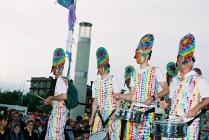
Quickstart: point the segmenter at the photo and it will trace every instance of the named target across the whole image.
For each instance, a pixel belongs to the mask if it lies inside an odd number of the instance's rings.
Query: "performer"
[[[166,76],[167,82],[169,86],[170,84],[170,83],[175,76],[176,78],[177,73],[178,75],[178,70],[176,65],[177,64],[173,62],[169,62],[166,66],[167,71]]]
[[[91,117],[89,121],[90,126],[91,125],[93,124],[93,129],[92,133],[99,131],[103,128],[101,119],[98,113],[98,110],[101,114],[101,116],[104,121],[106,121],[111,114],[120,104],[121,103],[112,96],[116,93],[121,93],[121,89],[118,85],[117,77],[109,74],[110,70],[109,57],[108,53],[106,49],[102,47],[101,47],[96,51],[98,74],[100,75],[93,84],[92,89],[92,98],[94,99],[92,105],[92,112]],[[115,119],[113,114],[110,119],[108,125],[109,134],[109,138],[112,140],[120,140],[121,122],[119,119]]]
[[[45,105],[51,104],[52,102],[52,109],[53,107],[51,114],[49,118],[45,140],[64,140],[64,128],[66,121],[68,110],[65,105],[64,100],[68,99],[67,98],[67,92],[68,84],[66,79],[62,77],[62,73],[64,68],[65,58],[66,58],[64,50],[61,48],[57,48],[54,52],[53,58],[53,62],[52,71],[55,76],[56,80],[57,79],[56,83],[54,96],[50,96],[44,101]]]
[[[135,77],[136,76],[136,72],[134,67],[131,65],[129,65],[125,67],[124,78],[125,79],[124,86],[123,94],[128,94],[130,91],[130,87],[131,77]],[[127,110],[131,108],[131,101],[129,100],[122,100],[121,102],[121,106],[123,109],[127,109]],[[127,122],[126,120],[122,120],[121,133],[121,138],[124,138],[125,136],[125,131],[127,126]]]
[[[149,61],[151,57],[152,49],[153,45],[154,37],[152,34],[148,34],[144,36],[143,36],[139,43],[137,48],[135,52],[135,56],[136,62],[141,66],[135,71],[137,71],[136,76],[131,78],[130,89],[130,94],[121,94],[115,95],[116,98],[120,98],[124,99],[131,100],[147,104],[148,105],[152,103],[155,99],[155,95],[157,98],[161,98],[167,95],[169,91],[169,88],[166,82],[165,74],[163,74],[161,70],[157,67],[154,67],[149,64]],[[129,122],[127,124],[125,140],[150,140],[154,138],[151,134],[151,124],[154,120],[154,112],[147,114],[143,119],[140,124]],[[161,85],[162,89],[159,93],[159,86]]]
[[[129,65],[125,67],[124,78],[125,79],[124,86],[124,93],[122,94],[128,94],[130,91],[130,87],[131,77],[135,77],[136,75],[136,73],[135,68],[131,65]],[[129,109],[130,109],[131,105],[131,101],[130,100],[126,100],[121,102],[122,108]]]
[[[207,92],[209,91],[209,85],[204,78],[192,70],[195,60],[193,55],[195,48],[195,39],[193,35],[192,34],[188,34],[182,38],[180,42],[178,55],[177,60],[177,67],[179,71],[179,73],[173,80],[170,85],[170,92],[169,96],[171,100],[171,105],[170,116],[174,114],[174,115],[183,116],[188,117],[186,118],[194,117],[205,107],[207,106],[209,100],[209,96]],[[185,140],[198,140],[199,130],[199,117],[197,117],[193,122],[192,124],[188,126],[187,132],[187,136],[183,138],[179,138]],[[164,107],[169,107],[170,105],[169,103],[161,102],[161,106]],[[204,99],[205,97],[205,100],[201,100]]]

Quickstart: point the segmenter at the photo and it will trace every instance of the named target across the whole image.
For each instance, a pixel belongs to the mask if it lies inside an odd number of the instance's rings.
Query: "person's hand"
[[[160,101],[159,99],[159,104],[162,109],[165,109],[170,107],[170,104],[165,101],[166,100]]]
[[[54,101],[52,99],[50,102],[51,107],[52,106]]]
[[[144,104],[149,105],[153,102],[154,98],[153,97],[149,97],[149,98],[145,100]]]
[[[44,105],[49,105],[52,99],[52,96],[50,96],[44,100]]]
[[[193,117],[197,115],[199,110],[196,108],[194,108],[190,110],[186,113],[186,117],[189,118]]]
[[[116,100],[119,100],[120,98],[120,93],[114,93],[113,96]]]
[[[110,118],[113,122],[115,119],[115,114],[113,113]]]
[[[94,118],[92,116],[89,120],[89,125],[92,126],[94,121]]]

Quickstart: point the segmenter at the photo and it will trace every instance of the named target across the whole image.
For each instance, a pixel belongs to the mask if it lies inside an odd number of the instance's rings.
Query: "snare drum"
[[[89,137],[89,140],[108,140],[108,132],[107,132],[104,130],[100,131],[99,131],[93,134]]]
[[[186,136],[187,134],[187,127],[186,123],[178,121],[171,120],[167,119],[169,120],[157,121],[156,120],[153,124],[153,130],[155,135],[163,137],[174,138],[182,138]]]
[[[117,117],[119,117],[123,120],[132,121],[133,122],[140,123],[142,119],[143,115],[143,112],[137,111],[133,111],[130,109],[126,109],[120,108],[116,110],[115,115]]]

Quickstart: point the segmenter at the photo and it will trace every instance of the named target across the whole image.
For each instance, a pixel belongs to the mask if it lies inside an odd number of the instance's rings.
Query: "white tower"
[[[91,30],[92,24],[87,22],[82,22],[78,25],[80,25],[79,30],[79,38],[77,46],[76,62],[75,69],[75,74],[74,83],[78,91],[79,102],[81,103],[85,103],[87,86],[87,81],[89,62],[90,49],[91,39]],[[78,105],[78,106],[71,110],[70,114],[71,118],[75,118],[79,115],[82,116],[84,112],[85,108],[85,106],[83,105]]]

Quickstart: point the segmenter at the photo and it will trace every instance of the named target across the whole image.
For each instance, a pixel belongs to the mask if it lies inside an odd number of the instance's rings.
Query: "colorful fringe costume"
[[[98,78],[93,84],[92,91],[92,98],[96,98],[98,102],[98,108],[101,113],[102,118],[105,122],[114,109],[116,109],[116,101],[113,96],[113,92],[115,92],[117,93],[121,91],[122,90],[117,87],[116,88],[116,83],[113,82],[115,76],[108,75],[105,79]],[[109,70],[110,65],[109,64],[109,57],[108,53],[106,49],[102,47],[99,47],[96,53],[97,59],[97,66],[98,68],[101,67],[103,68],[103,72],[107,73]],[[120,140],[121,124],[121,120],[117,119],[114,120],[114,121],[110,119],[108,123],[109,137],[112,140]],[[92,133],[96,133],[98,131],[102,130],[103,128],[101,120],[98,114],[97,112],[94,121]],[[117,88],[117,92],[113,90]]]
[[[156,73],[156,68],[154,67],[149,67],[149,68],[142,72],[143,73],[138,73],[135,79],[134,78],[135,83],[135,87],[136,93],[134,97],[133,96],[133,100],[135,100],[138,102],[143,102],[151,96],[153,96],[158,93],[158,88],[159,86],[157,81],[155,71]],[[126,132],[125,136],[125,140],[151,140],[151,136],[150,138],[151,132],[151,124],[154,120],[155,114],[154,116],[154,112],[146,115],[140,123],[127,122]]]
[[[50,116],[48,122],[47,131],[46,135],[45,140],[64,140],[65,138],[64,133],[64,129],[66,121],[68,110],[65,105],[64,103],[64,99],[63,101],[58,101],[54,100],[53,103],[53,108]],[[58,48],[54,51],[53,60],[53,67],[57,67],[59,72],[62,72],[62,69],[65,62],[65,53],[63,49],[59,48]],[[54,96],[60,95],[62,93],[67,93],[67,89],[68,85],[67,81],[61,76],[59,76],[56,83]]]
[[[68,110],[64,104],[64,101],[53,101],[53,106],[52,106],[53,108],[50,116],[48,121],[47,132],[45,139],[46,140],[64,140],[65,138],[64,133],[64,129],[66,122],[66,121]],[[55,96],[60,95],[56,93],[56,87],[55,89]],[[63,78],[59,77],[60,79],[57,80],[63,80]]]
[[[95,87],[95,98],[97,98],[98,102],[98,106],[102,116],[102,119],[105,121],[116,107],[116,103],[114,97],[113,99],[113,95],[112,80],[113,76],[109,76],[104,80],[99,79],[94,83]],[[119,140],[120,138],[121,124],[121,120],[117,119],[113,121],[111,119],[108,124],[109,128],[110,138],[112,140]],[[93,127],[93,133],[94,133],[103,129],[102,125],[101,120],[98,114],[96,114]]]
[[[158,91],[159,83],[157,82],[156,69],[155,67],[150,67],[146,68],[139,73],[138,74],[137,72],[135,77],[131,77],[133,78],[132,83],[134,80],[134,86],[136,93],[133,97],[133,101],[134,100],[138,102],[143,102],[150,97],[155,95]],[[154,120],[155,114],[154,116],[154,112],[146,115],[140,123],[135,123],[127,121],[127,124],[125,132],[125,140],[151,140],[151,124]],[[154,36],[151,34],[146,34],[148,35],[143,36],[140,41],[137,47],[136,52],[140,51],[141,56],[145,57],[148,55],[149,55],[152,50],[154,40]],[[135,57],[136,59],[136,54]]]
[[[175,114],[180,116],[184,116],[187,112],[196,106],[201,100],[198,84],[200,78],[199,75],[194,72],[195,71],[191,71],[182,77],[181,78],[180,74],[172,80],[170,87],[170,98],[172,99],[171,106],[170,114]],[[191,61],[192,59],[195,48],[195,39],[193,35],[192,34],[188,34],[181,39],[179,47],[178,57],[181,57],[182,61],[182,65],[183,65]],[[193,121],[193,123],[189,126],[188,127],[187,132],[187,136],[183,138],[179,138],[178,140],[198,140],[199,130],[199,123],[200,119],[198,118]],[[165,138],[171,140],[173,138]]]
[[[171,93],[170,98],[172,99],[171,108],[170,114],[176,114],[184,116],[187,112],[197,105],[200,101],[200,95],[198,89],[198,87],[199,75],[198,75],[193,71],[184,76],[185,77],[181,77],[178,75],[175,79],[174,77],[172,84],[171,82],[171,89],[170,87]],[[198,140],[199,130],[199,118],[196,118],[193,123],[188,127],[187,132],[187,136],[179,140]],[[173,86],[177,87],[174,89],[173,90],[172,86]],[[177,97],[179,98],[174,98]]]

